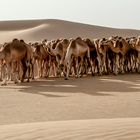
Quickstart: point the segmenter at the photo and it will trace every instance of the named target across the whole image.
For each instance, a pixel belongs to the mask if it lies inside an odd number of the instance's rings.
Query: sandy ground
[[[5,125],[0,128],[0,139],[3,140],[139,140],[140,138],[140,119],[136,118],[129,118],[125,119],[107,119],[87,120],[67,121],[50,122],[40,123],[19,124],[17,125]]]
[[[89,76],[78,79],[72,78],[68,81],[66,81],[62,78],[53,78],[38,80],[33,81],[29,83],[17,84],[19,85],[10,84],[5,87],[0,87],[0,139],[5,140],[37,139],[41,140],[44,139],[50,140],[57,139],[61,139],[65,140],[72,139],[80,140],[84,139],[86,140],[95,138],[99,140],[106,139],[120,140],[124,138],[130,140],[140,140],[140,76],[137,74],[129,74],[131,75],[107,76],[97,76],[93,77]]]

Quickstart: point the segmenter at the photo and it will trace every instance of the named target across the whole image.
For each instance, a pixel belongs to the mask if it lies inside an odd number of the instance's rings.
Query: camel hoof
[[[98,76],[102,76],[104,74],[100,73],[99,72]]]
[[[66,76],[64,80],[69,80]]]
[[[27,81],[28,82],[30,82],[29,78]]]
[[[93,74],[92,72],[92,76],[95,76],[94,72]]]
[[[18,81],[15,81],[14,84],[18,84]]]
[[[43,77],[47,79],[48,77],[49,76],[45,76]]]
[[[116,76],[119,74],[117,73],[112,73]]]
[[[7,83],[2,83],[1,86],[7,86]]]

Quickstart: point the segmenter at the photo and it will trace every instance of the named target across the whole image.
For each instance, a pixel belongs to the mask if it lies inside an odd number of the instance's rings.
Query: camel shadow
[[[131,74],[127,75],[123,75],[115,76],[111,75],[107,76],[97,76],[93,77],[91,76],[83,77],[78,79],[74,78],[70,78],[70,80],[66,81],[62,78],[55,78],[41,79],[33,81],[32,81],[29,83],[20,83],[18,87],[20,92],[34,94],[34,95],[38,95],[46,97],[54,98],[65,97],[71,96],[71,94],[86,94],[92,96],[115,96],[114,92],[121,92],[125,93],[134,92],[140,92],[140,83],[139,85],[140,80],[140,76],[137,74]]]

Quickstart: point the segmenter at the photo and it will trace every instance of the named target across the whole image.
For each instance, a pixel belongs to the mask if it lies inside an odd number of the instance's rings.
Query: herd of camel
[[[90,40],[92,39],[85,39],[78,37],[74,39],[60,39],[49,41],[45,39],[41,42],[30,43],[26,43],[24,40],[14,39],[10,42],[3,44],[0,48],[0,81],[2,81],[2,85],[7,85],[8,82],[12,80],[16,83],[20,82],[29,81],[34,78],[35,73],[34,71],[38,72],[38,78],[45,77],[54,76],[59,77],[63,76],[66,81],[71,76],[80,77],[89,74],[96,75],[113,74],[117,75],[123,73],[133,73],[131,72],[140,73],[140,37],[130,37],[126,38],[117,36],[113,36],[109,38],[96,39]]]

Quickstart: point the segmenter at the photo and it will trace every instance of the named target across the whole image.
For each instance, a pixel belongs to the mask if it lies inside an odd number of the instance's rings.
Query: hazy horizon
[[[58,19],[89,24],[95,25],[102,26],[117,28],[123,28],[140,29],[140,19],[138,19],[138,18],[140,11],[139,7],[140,3],[140,1],[138,0],[107,0],[82,0],[84,1],[78,0],[70,0],[72,1],[64,0],[58,0],[60,1],[52,0],[35,0],[37,1],[29,0],[13,0],[11,1],[7,0],[3,0],[2,2],[1,0],[0,17],[0,21],[19,20],[24,20],[45,19]]]

